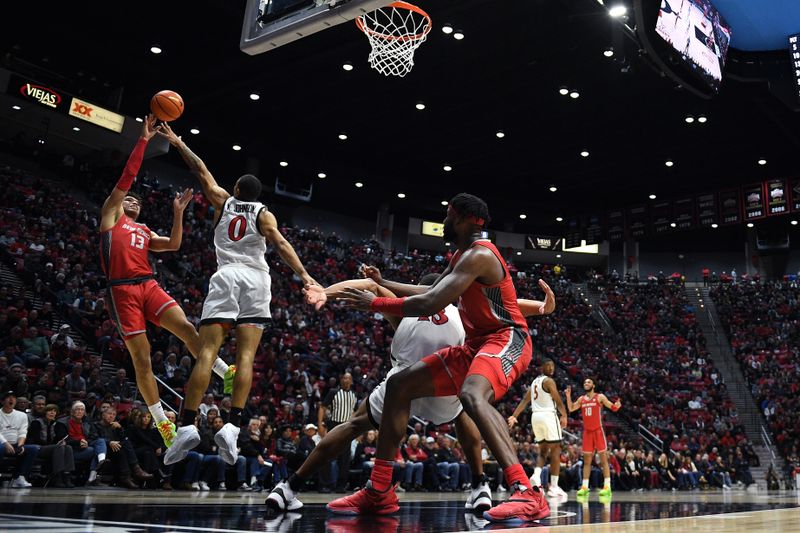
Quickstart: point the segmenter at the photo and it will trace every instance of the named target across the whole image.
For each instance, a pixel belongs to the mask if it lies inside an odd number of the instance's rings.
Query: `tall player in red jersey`
[[[444,238],[457,244],[458,249],[445,270],[431,287],[391,282],[383,279],[375,267],[367,267],[364,272],[380,285],[403,297],[397,298],[376,297],[372,292],[348,289],[343,299],[355,308],[398,316],[428,316],[456,301],[466,334],[464,345],[443,348],[388,379],[384,408],[375,462],[369,485],[356,494],[333,501],[327,506],[330,511],[343,514],[388,514],[399,510],[397,497],[391,484],[396,448],[405,434],[412,400],[425,397],[457,395],[467,413],[474,421],[504,471],[505,478],[512,490],[511,499],[485,512],[483,517],[494,522],[526,522],[549,516],[549,507],[538,487],[532,487],[518,459],[503,416],[490,405],[504,396],[510,386],[529,366],[532,355],[532,345],[526,321],[519,309],[515,288],[503,257],[492,243],[480,235],[490,215],[486,203],[473,195],[462,193],[451,199],[444,222]]]
[[[159,131],[160,127],[155,125],[156,118],[150,114],[144,123],[142,132],[118,182],[101,208],[101,264],[108,281],[109,311],[131,355],[136,374],[137,386],[145,400],[166,445],[170,446],[175,436],[175,427],[166,417],[160,402],[159,395],[150,360],[150,345],[146,337],[146,321],[165,328],[178,337],[195,357],[200,348],[199,336],[175,300],[158,285],[148,259],[148,251],[161,252],[178,250],[182,240],[182,215],[192,197],[192,190],[188,189],[176,195],[173,203],[174,215],[170,237],[159,236],[144,224],[136,222],[141,210],[141,198],[129,191],[140,168],[148,141]]]
[[[571,388],[569,387],[565,390],[568,411],[572,412],[581,409],[584,424],[583,441],[583,475],[582,486],[577,493],[578,498],[588,496],[589,492],[589,479],[595,451],[599,454],[604,477],[604,485],[598,495],[603,496],[611,496],[610,472],[607,454],[607,443],[602,425],[602,406],[617,412],[620,408],[622,403],[618,400],[612,404],[604,394],[595,392],[595,384],[592,379],[588,378],[583,382],[585,394],[579,397],[577,401],[573,403],[571,399]]]

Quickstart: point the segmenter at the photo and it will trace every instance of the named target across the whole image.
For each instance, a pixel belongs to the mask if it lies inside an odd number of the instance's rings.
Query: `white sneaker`
[[[225,482],[221,482],[218,486],[218,490],[223,491],[227,490],[227,488],[225,484]]]
[[[205,482],[203,481],[199,481],[198,484],[199,490],[204,491],[209,491],[210,489],[209,485]]]
[[[554,498],[562,500],[566,500],[568,497],[567,493],[562,490],[558,485],[551,484],[546,494],[548,498]]]
[[[277,513],[281,513],[289,511],[295,511],[303,507],[303,503],[298,499],[287,481],[283,480],[275,486],[267,497],[265,501],[266,506],[271,510]]]
[[[731,486],[723,484],[723,490],[731,490],[732,488]]]
[[[239,436],[240,428],[230,423],[226,423],[214,436],[214,440],[218,447],[218,454],[227,464],[234,465],[238,457],[237,441]]]
[[[172,444],[168,449],[164,457],[164,465],[170,465],[179,462],[185,458],[189,452],[199,444],[201,440],[198,430],[195,425],[190,425],[178,428],[176,436]]]
[[[491,490],[487,482],[483,482],[470,492],[470,493],[465,504],[465,509],[470,510],[482,516],[483,512],[489,510],[492,506],[492,497]]]
[[[191,488],[196,491],[199,491],[200,489],[199,482],[195,482],[191,484]]]
[[[32,487],[32,484],[28,482],[24,476],[21,475],[11,481],[10,488],[28,488]]]
[[[498,492],[503,493],[507,492],[509,490],[502,484],[501,483],[498,487]]]

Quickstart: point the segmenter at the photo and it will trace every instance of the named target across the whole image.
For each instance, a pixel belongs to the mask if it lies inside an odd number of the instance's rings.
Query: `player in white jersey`
[[[229,329],[236,327],[237,354],[230,419],[215,436],[219,454],[227,464],[235,464],[237,457],[237,440],[240,428],[240,417],[251,388],[253,360],[265,326],[270,321],[271,280],[265,256],[267,241],[274,247],[282,259],[301,279],[305,285],[317,284],[306,271],[293,248],[280,232],[275,217],[258,201],[261,191],[261,183],[254,175],[246,174],[237,179],[232,196],[218,185],[206,166],[165,123],[160,133],[174,146],[200,182],[205,195],[215,210],[214,233],[218,270],[210,279],[209,291],[204,304],[199,333],[201,349],[187,386],[182,419],[183,424],[164,459],[166,465],[178,462],[201,441],[195,423],[198,406],[208,386],[213,363]]]
[[[537,465],[531,478],[531,483],[537,486],[541,486],[541,472],[546,458],[550,455],[550,472],[551,476],[550,487],[547,494],[550,497],[567,498],[566,494],[558,485],[560,470],[560,457],[562,437],[562,428],[566,428],[567,420],[567,414],[555,381],[552,377],[555,370],[554,362],[550,359],[544,359],[541,366],[541,374],[534,379],[526,394],[508,420],[509,430],[517,423],[517,419],[528,404],[531,403],[532,412],[531,423],[535,439],[541,448],[537,460]]]
[[[430,317],[402,317],[383,315],[395,330],[390,353],[392,368],[384,381],[372,391],[348,422],[338,425],[323,438],[292,477],[277,484],[265,501],[270,512],[296,511],[304,505],[295,495],[305,481],[336,456],[358,436],[373,428],[378,429],[381,420],[388,377],[417,362],[423,357],[444,347],[463,344],[465,333],[458,310],[451,304],[446,309]],[[484,473],[481,455],[481,437],[477,427],[464,411],[457,396],[421,398],[412,402],[410,413],[437,424],[453,421],[467,461],[472,470],[472,489],[465,504],[465,508],[480,515],[492,506],[491,491]],[[379,296],[394,297],[393,293],[368,278],[338,283],[323,290],[318,287],[307,290],[307,302],[320,309],[328,299],[339,297],[348,287],[368,290]],[[522,313],[526,316],[550,314],[555,308],[554,294],[545,283],[546,301],[518,300]],[[429,274],[420,280],[420,285],[430,285],[438,278],[439,274]]]

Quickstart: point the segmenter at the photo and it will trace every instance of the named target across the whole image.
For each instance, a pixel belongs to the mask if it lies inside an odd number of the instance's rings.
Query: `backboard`
[[[254,55],[262,53],[336,25],[353,20],[359,16],[389,4],[392,0],[247,0],[240,43],[240,49],[250,55]]]

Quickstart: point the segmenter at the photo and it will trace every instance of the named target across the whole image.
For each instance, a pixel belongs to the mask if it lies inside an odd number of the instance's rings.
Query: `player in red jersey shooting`
[[[400,316],[429,316],[457,300],[466,335],[465,344],[441,349],[387,379],[386,396],[374,467],[367,487],[355,494],[329,503],[328,510],[342,514],[390,514],[400,509],[392,484],[393,461],[397,447],[405,433],[412,401],[422,397],[458,396],[465,411],[475,422],[501,467],[512,493],[509,500],[485,512],[484,517],[489,521],[524,523],[549,516],[549,507],[539,488],[533,487],[519,462],[504,419],[491,404],[502,398],[513,383],[529,366],[532,355],[532,345],[526,321],[519,307],[511,275],[501,254],[489,240],[482,237],[482,231],[489,218],[488,205],[478,197],[461,192],[450,201],[444,223],[444,238],[457,244],[458,249],[447,268],[430,287],[391,282],[383,279],[375,267],[366,267],[365,274],[381,286],[402,297],[398,298],[377,297],[371,292],[347,288],[342,298],[353,307],[378,313]]]
[[[584,382],[585,394],[581,396],[573,403],[571,397],[571,387],[566,388],[567,409],[571,412],[581,409],[584,423],[583,442],[583,473],[582,486],[577,493],[577,497],[586,497],[589,493],[589,479],[595,451],[599,453],[604,479],[603,488],[599,491],[599,496],[611,496],[611,481],[607,453],[607,443],[602,424],[602,406],[617,412],[622,405],[619,400],[612,404],[604,394],[595,392],[595,382],[588,377]]]
[[[116,324],[132,358],[138,387],[165,443],[169,448],[175,436],[175,425],[168,420],[161,405],[157,385],[152,371],[149,343],[146,336],[146,321],[165,328],[184,342],[194,357],[200,350],[199,335],[175,300],[158,285],[148,259],[148,251],[162,252],[179,250],[182,240],[182,219],[184,211],[193,196],[191,188],[176,194],[173,204],[173,223],[170,237],[159,236],[144,224],[136,222],[141,212],[141,197],[129,191],[140,168],[147,144],[160,130],[153,115],[149,115],[143,125],[142,132],[118,182],[101,208],[101,264],[108,281],[108,305],[110,316]],[[231,368],[218,358],[214,366],[215,372],[226,380],[226,387],[233,379]]]

